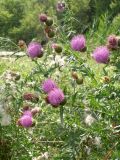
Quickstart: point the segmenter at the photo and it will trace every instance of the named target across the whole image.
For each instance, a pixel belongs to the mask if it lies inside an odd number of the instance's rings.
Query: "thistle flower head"
[[[24,127],[27,128],[32,126],[33,120],[31,116],[27,115],[23,115],[18,121],[19,124]]]
[[[39,16],[39,20],[42,22],[46,22],[47,20],[47,15],[45,14],[40,14]]]
[[[51,105],[55,107],[59,106],[64,100],[65,99],[64,94],[61,89],[57,88],[55,88],[50,92],[49,92],[48,96],[48,100]]]
[[[108,43],[113,46],[116,46],[117,44],[117,37],[114,35],[110,35],[108,38]]]
[[[31,42],[28,46],[27,51],[28,55],[33,59],[37,57],[37,58],[42,57],[43,53],[43,49],[40,43],[36,42]]]
[[[97,48],[96,48],[93,53],[92,56],[96,61],[96,62],[101,63],[107,64],[109,61],[109,56],[110,56],[108,48],[105,46],[101,46]]]
[[[71,48],[76,51],[82,51],[86,46],[86,41],[84,36],[82,35],[76,35],[78,36],[74,36],[71,41]]]
[[[58,12],[63,12],[65,9],[65,2],[59,2],[61,1],[58,2],[56,7]]]
[[[48,79],[44,81],[42,85],[42,88],[45,93],[48,93],[55,88],[57,88],[57,86],[53,80],[49,79]]]

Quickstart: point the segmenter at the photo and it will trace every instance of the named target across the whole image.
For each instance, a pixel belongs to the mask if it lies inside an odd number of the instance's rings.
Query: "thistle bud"
[[[51,27],[47,26],[46,26],[44,30],[46,34],[47,33],[51,30]]]
[[[53,38],[55,36],[55,32],[52,30],[50,30],[47,35],[48,35],[49,38]]]
[[[77,80],[78,78],[77,72],[72,72],[71,75],[73,79]]]
[[[25,41],[21,40],[19,40],[18,45],[21,49],[25,49],[26,48],[26,44]]]
[[[45,14],[40,14],[39,16],[39,20],[42,22],[46,22],[47,20],[47,15]]]
[[[76,79],[76,82],[78,85],[83,84],[83,78],[78,78],[80,79]]]
[[[102,82],[105,83],[109,83],[110,82],[110,78],[108,76],[104,76],[103,78],[102,76]]]
[[[55,47],[56,54],[57,53],[61,53],[62,51],[62,47],[58,45]]]
[[[52,26],[53,24],[53,19],[49,17],[48,17],[46,21],[46,25],[48,26]]]
[[[23,95],[23,99],[29,101],[36,103],[39,101],[39,97],[37,95],[30,93],[26,93]]]

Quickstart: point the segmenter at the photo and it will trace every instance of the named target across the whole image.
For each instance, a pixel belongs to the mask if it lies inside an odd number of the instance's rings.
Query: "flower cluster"
[[[63,91],[59,88],[58,88],[56,84],[53,80],[49,79],[48,79],[44,81],[42,85],[42,88],[44,92],[48,94],[46,99],[48,103],[50,103],[53,107],[57,107],[64,102],[65,98]]]
[[[78,72],[72,71],[71,75],[74,80],[75,80],[78,85],[84,84],[83,83],[83,78],[79,78],[78,74],[76,73]]]
[[[33,119],[33,115],[34,116],[41,111],[39,107],[34,107],[32,110],[29,106],[25,106],[23,109],[23,111],[21,117],[18,119],[17,124],[20,126],[27,128],[31,127],[35,125],[35,120]]]
[[[53,38],[55,35],[55,31],[53,27],[54,21],[53,23],[53,19],[45,14],[44,15],[43,13],[39,15],[39,18],[40,22],[44,23],[45,27],[44,32],[45,30],[45,34],[46,34],[48,38]]]

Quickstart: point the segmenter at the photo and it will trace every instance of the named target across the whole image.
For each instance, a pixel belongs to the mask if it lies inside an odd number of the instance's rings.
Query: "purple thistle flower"
[[[57,8],[56,6],[58,12],[63,12],[65,9],[65,2],[58,2],[57,4]]]
[[[27,128],[32,126],[33,122],[33,120],[31,116],[27,115],[23,115],[19,120],[19,124],[24,127]]]
[[[100,63],[104,63],[105,64],[109,62],[109,54],[110,56],[108,48],[105,46],[101,46],[97,48],[96,48],[93,53],[92,56],[96,61],[96,62]]]
[[[47,20],[47,15],[45,14],[40,14],[39,16],[39,20],[42,22],[46,22]]]
[[[53,80],[49,79],[48,79],[44,81],[42,85],[42,88],[45,93],[48,93],[55,88],[57,88],[57,86]]]
[[[116,36],[114,35],[110,35],[107,40],[108,40],[108,48],[112,49],[116,49],[118,45],[118,41]]]
[[[34,58],[39,57],[37,58],[42,57],[43,53],[43,49],[40,43],[36,42],[31,42],[28,46],[27,51],[28,55],[32,58]]]
[[[74,36],[71,41],[71,48],[76,51],[82,51],[86,46],[86,41],[84,36],[82,35],[76,35],[78,36]]]
[[[117,44],[117,39],[115,35],[110,35],[108,38],[108,43],[113,46],[116,46]]]
[[[50,92],[49,93],[47,98],[49,102],[52,106],[56,107],[61,104],[64,100],[65,99],[64,94],[61,89],[57,88],[54,89]]]

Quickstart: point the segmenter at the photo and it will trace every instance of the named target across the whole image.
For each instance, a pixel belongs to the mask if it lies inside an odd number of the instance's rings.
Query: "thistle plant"
[[[100,44],[96,43],[91,45],[91,40],[94,36],[83,35],[83,33],[74,34],[70,39],[63,27],[59,25],[52,16],[41,12],[39,16],[40,23],[43,27],[43,31],[46,37],[46,43],[43,43],[42,39],[36,39],[32,41],[27,45],[22,41],[18,43],[19,49],[23,49],[23,45],[26,53],[26,58],[35,66],[24,76],[11,70],[3,75],[4,90],[0,91],[4,93],[1,97],[1,101],[8,105],[8,107],[3,106],[0,102],[0,112],[3,117],[0,119],[1,129],[5,134],[7,130],[10,134],[13,152],[12,159],[19,159],[19,155],[23,157],[20,159],[34,159],[36,160],[42,157],[48,159],[60,159],[69,160],[78,159],[82,160],[103,159],[115,159],[120,147],[118,143],[120,130],[119,129],[119,118],[120,114],[119,105],[120,96],[119,91],[119,81],[120,77],[119,72],[120,67],[119,66],[120,59],[119,52],[119,37],[113,34],[109,36]],[[64,11],[67,12],[66,3],[61,1],[57,3],[57,10],[59,13],[64,15]],[[2,139],[9,137],[9,133],[5,135],[2,135]],[[3,122],[8,125],[8,129],[2,126]]]

